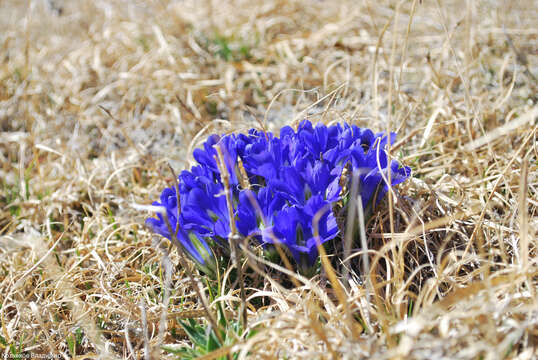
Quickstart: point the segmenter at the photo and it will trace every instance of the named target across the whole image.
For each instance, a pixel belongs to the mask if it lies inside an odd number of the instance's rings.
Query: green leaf
[[[164,345],[163,344],[162,349],[167,352],[175,355],[179,355],[182,359],[195,359],[197,356],[196,352],[189,348],[184,346],[178,347],[176,347],[172,345]]]
[[[76,339],[76,343],[79,345],[82,345],[83,335],[82,329],[81,328],[77,328],[75,332]]]
[[[73,336],[68,336],[66,339],[68,346],[69,351],[70,351],[72,356],[75,356],[76,354],[76,349],[75,338],[74,340]]]
[[[192,319],[188,319],[189,324],[183,321],[179,320],[180,325],[181,325],[189,338],[193,343],[195,345],[199,347],[205,347],[206,343],[205,334],[204,328],[200,326]]]
[[[206,346],[207,352],[211,352],[221,347],[221,345],[213,329],[209,328],[209,333],[207,337],[207,342]]]

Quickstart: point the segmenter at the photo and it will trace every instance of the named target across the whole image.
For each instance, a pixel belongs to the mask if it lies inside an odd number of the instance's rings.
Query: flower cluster
[[[385,148],[388,142],[394,143],[395,134],[375,133],[349,124],[328,126],[319,123],[314,127],[309,121],[303,120],[296,131],[289,126],[282,128],[278,137],[269,132],[263,132],[253,129],[246,134],[213,135],[208,138],[202,149],[195,150],[193,154],[198,164],[189,171],[182,171],[178,178],[178,185],[164,190],[155,205],[164,207],[163,213],[147,220],[147,224],[156,232],[178,244],[204,272],[211,273],[215,270],[214,248],[228,249],[233,220],[239,235],[256,239],[264,248],[269,248],[278,243],[291,254],[301,269],[313,266],[318,257],[318,243],[322,244],[337,237],[340,233],[333,209],[334,203],[340,200],[349,180],[342,176],[345,169],[359,172],[359,191],[364,207],[379,202],[388,190],[389,166],[391,186],[402,182],[410,176],[410,169],[399,165],[397,161],[388,161]],[[226,190],[231,192],[233,219],[230,218],[226,195]],[[221,170],[228,172],[222,175]]]

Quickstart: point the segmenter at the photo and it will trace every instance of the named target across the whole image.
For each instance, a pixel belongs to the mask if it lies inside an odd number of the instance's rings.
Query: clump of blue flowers
[[[308,273],[318,260],[318,242],[322,244],[339,237],[341,232],[333,209],[336,203],[346,199],[351,177],[342,176],[351,171],[359,172],[359,192],[364,208],[375,206],[388,191],[389,167],[391,172],[391,186],[401,183],[410,176],[410,169],[393,160],[389,162],[385,148],[388,142],[394,143],[396,134],[377,133],[348,124],[327,126],[320,123],[315,126],[305,119],[296,130],[288,126],[281,129],[278,137],[270,133],[252,129],[246,134],[211,135],[200,149],[196,149],[193,154],[198,164],[178,175],[178,185],[163,190],[159,202],[152,203],[165,209],[154,218],[147,219],[146,223],[157,233],[179,245],[201,270],[208,274],[214,274],[216,269],[215,252],[230,254],[230,235],[233,227],[239,236],[254,239],[266,250],[271,250],[277,243],[292,256],[301,272]],[[226,190],[230,191],[231,211],[226,196]]]

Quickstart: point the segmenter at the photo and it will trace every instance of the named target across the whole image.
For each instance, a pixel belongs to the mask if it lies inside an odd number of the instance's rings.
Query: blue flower
[[[339,232],[336,220],[331,208],[331,204],[319,195],[310,198],[303,207],[294,205],[284,207],[278,212],[274,218],[274,225],[263,230],[262,236],[264,244],[273,244],[277,243],[285,246],[291,253],[295,261],[303,270],[312,267],[316,262],[318,255],[317,244],[322,244],[336,237]]]
[[[179,195],[174,187],[163,190],[160,201],[153,204],[166,208],[163,213],[145,221],[155,232],[177,243],[204,272],[212,272],[215,264],[215,248],[220,249],[225,255],[229,253],[230,224],[234,221],[240,236],[253,238],[266,248],[279,244],[288,250],[303,272],[317,263],[319,245],[338,238],[340,233],[332,206],[343,198],[343,185],[348,189],[350,178],[343,178],[344,168],[359,174],[359,191],[364,207],[373,207],[379,203],[391,186],[401,183],[410,176],[410,169],[399,165],[395,159],[389,162],[386,150],[387,144],[395,141],[396,134],[374,133],[370,130],[347,124],[338,124],[327,127],[323,124],[314,125],[305,119],[299,125],[297,131],[288,126],[281,129],[279,137],[253,129],[246,134],[211,135],[200,149],[196,149],[193,154],[198,164],[189,170],[182,171],[178,178]],[[231,220],[220,168],[226,169],[232,199]],[[218,146],[225,166],[218,166]],[[389,166],[391,183],[387,185]]]
[[[202,233],[194,231],[189,231],[193,228],[186,221],[183,213],[178,216],[177,193],[174,187],[164,189],[161,195],[160,202],[154,202],[153,205],[163,207],[163,213],[158,213],[156,218],[150,218],[146,220],[146,224],[152,228],[158,234],[172,241],[175,245],[180,246],[185,253],[196,263],[201,270],[208,274],[214,274],[216,269],[216,263],[211,249]],[[201,220],[197,217],[196,221]]]

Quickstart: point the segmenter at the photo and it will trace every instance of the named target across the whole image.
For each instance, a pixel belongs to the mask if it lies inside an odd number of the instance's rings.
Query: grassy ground
[[[537,137],[538,7],[533,0],[509,1],[352,1],[278,0],[250,1],[0,0],[0,346],[3,357],[45,353],[63,358],[169,358],[162,346],[191,346],[177,318],[199,317],[198,324],[207,327],[207,318],[175,251],[142,226],[149,213],[138,206],[151,203],[172,179],[167,162],[177,171],[190,166],[192,149],[213,132],[243,131],[264,122],[271,131],[306,117],[327,123],[345,121],[373,129],[398,131],[399,141],[391,153],[413,169],[413,178],[399,187],[392,206],[387,201],[367,224],[368,249],[357,250],[349,279],[337,272],[339,287],[326,270],[311,281],[299,279],[299,287],[282,286],[283,272],[258,262],[261,272],[247,283],[249,337],[229,334],[234,345],[205,358],[234,353],[241,358],[530,359],[538,357],[537,257],[538,165]],[[209,309],[213,312],[220,306],[231,323],[237,317],[240,301],[238,285],[226,279]]]

